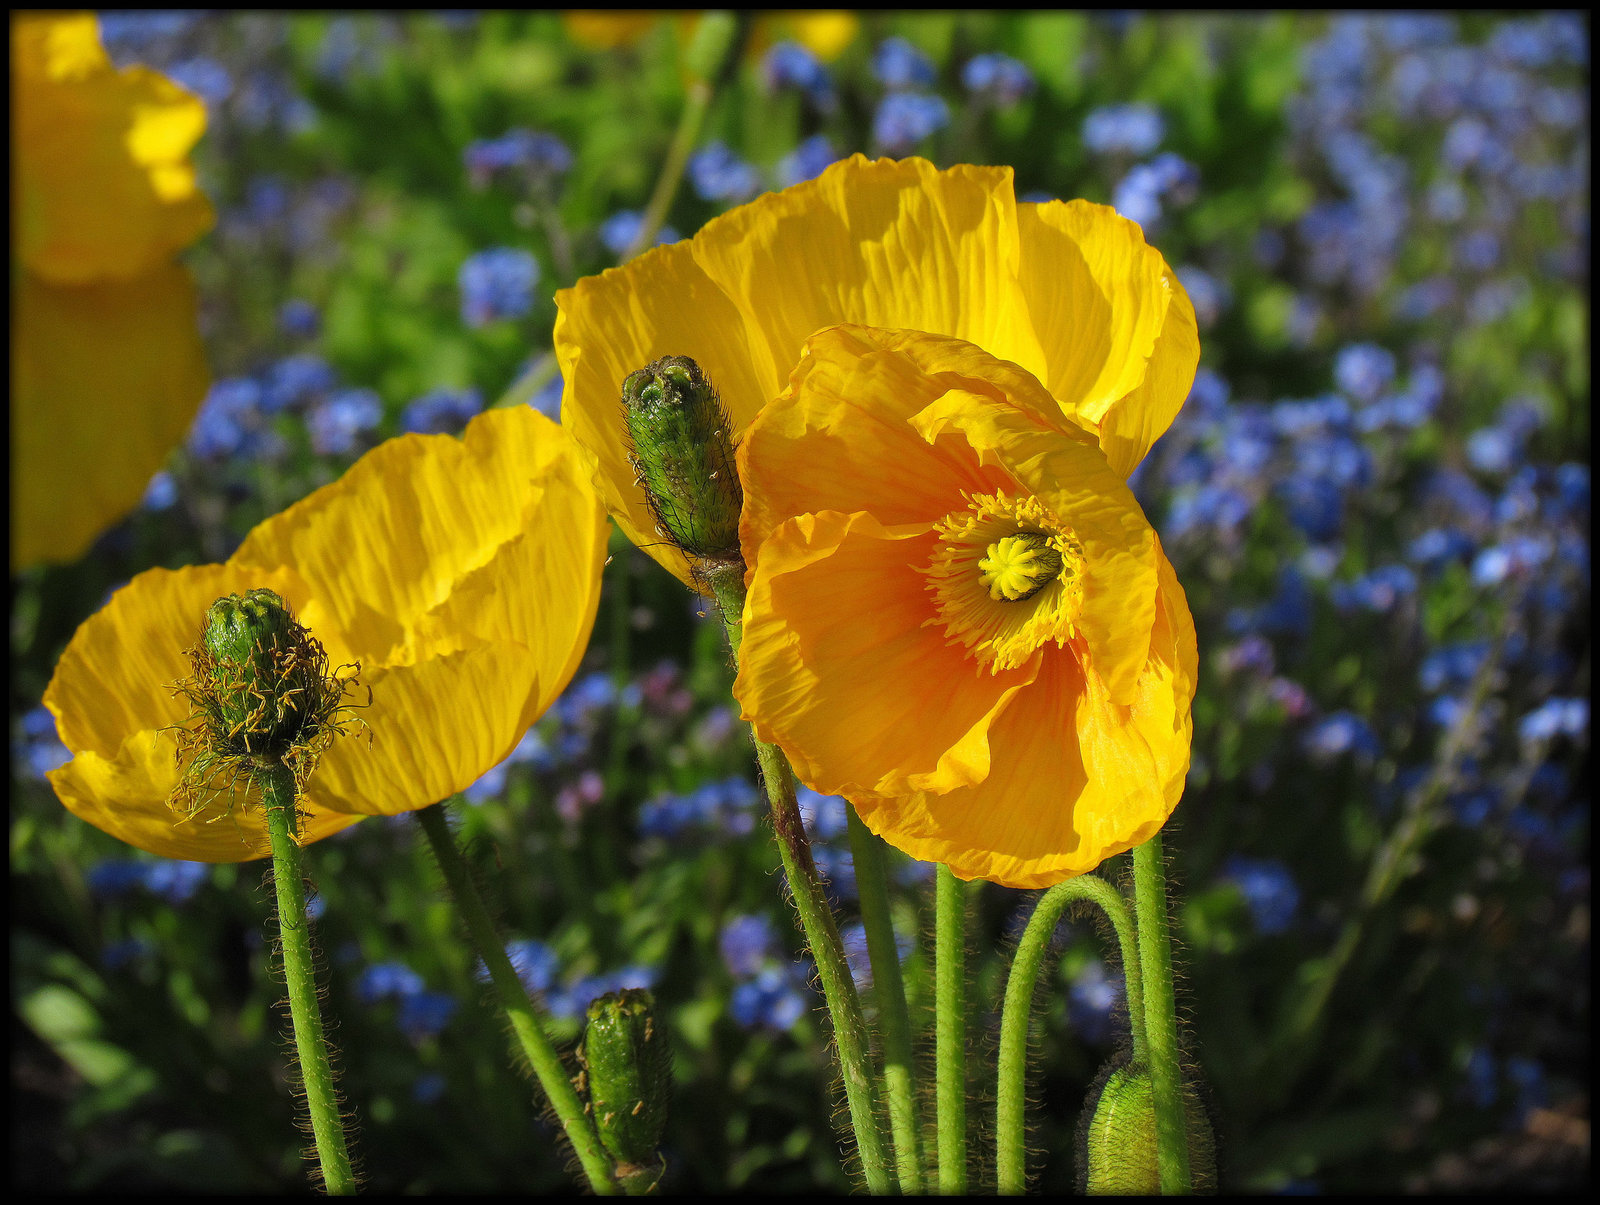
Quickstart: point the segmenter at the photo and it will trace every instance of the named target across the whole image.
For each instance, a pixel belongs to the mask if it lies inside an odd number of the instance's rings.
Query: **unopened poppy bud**
[[[1080,1191],[1086,1195],[1160,1195],[1153,1082],[1149,1071],[1141,1065],[1112,1064],[1090,1091],[1079,1130],[1079,1159]],[[1215,1138],[1197,1084],[1186,1079],[1184,1095],[1191,1186],[1195,1194],[1215,1194],[1217,1184]]]
[[[700,577],[725,565],[736,564],[743,572],[738,531],[743,495],[736,468],[730,420],[713,386],[692,358],[669,355],[633,373],[624,381],[622,397],[632,449],[630,459],[662,535],[684,552]]]
[[[220,597],[207,610],[199,643],[187,651],[193,673],[173,687],[191,703],[189,722],[177,728],[177,757],[185,772],[168,803],[181,818],[192,819],[213,797],[233,797],[236,784],[283,764],[293,771],[298,792],[320,756],[351,718],[344,696],[355,684],[355,665],[331,674],[325,649],[293,615],[283,598],[270,589],[252,589],[241,595]]]
[[[208,608],[202,643],[211,663],[209,674],[215,694],[217,717],[224,732],[251,754],[280,759],[296,741],[304,739],[323,695],[323,676],[306,630],[294,617],[281,597],[269,589],[256,589],[218,599]]]
[[[585,1069],[592,1113],[603,1146],[617,1162],[616,1174],[625,1187],[644,1188],[654,1183],[663,1167],[657,1150],[665,1126],[671,1082],[671,1057],[666,1037],[654,1018],[654,996],[646,989],[630,989],[604,995],[590,1003],[580,1057]]]

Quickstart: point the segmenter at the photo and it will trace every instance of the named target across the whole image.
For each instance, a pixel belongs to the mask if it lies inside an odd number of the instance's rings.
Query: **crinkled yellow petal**
[[[1039,354],[1015,287],[1018,252],[1011,169],[960,166],[941,172],[924,159],[869,161],[859,155],[826,169],[818,178],[735,209],[708,223],[690,244],[696,260],[732,301],[749,325],[761,402],[781,391],[809,336],[824,325],[847,323],[939,333],[971,341],[998,357],[1025,363]]]
[[[1096,868],[1104,859],[1143,843],[1161,827],[1180,799],[1189,763],[1197,658],[1192,618],[1170,565],[1162,555],[1159,572],[1161,586],[1150,656],[1131,704],[1112,704],[1099,678],[1083,670],[1073,649],[1045,649],[1037,678],[1015,698],[989,729],[990,774],[980,782],[939,795],[924,791],[900,795],[852,793],[851,797],[867,826],[898,848],[919,859],[947,863],[960,878],[982,878],[1015,888],[1041,888]]]
[[[1090,426],[1113,430],[1101,439],[1114,468],[1125,478],[1169,424],[1186,396],[1199,355],[1192,306],[1160,253],[1147,245],[1140,227],[1107,207],[1083,201],[1019,205],[1017,217],[1022,249],[1019,285],[1047,365],[1041,378],[1069,416]],[[1148,375],[1157,377],[1149,391],[1140,390]]]
[[[163,857],[215,863],[247,861],[271,855],[263,810],[258,806],[210,807],[192,820],[178,822],[164,802],[180,777],[174,758],[176,746],[171,734],[148,730],[132,734],[113,759],[86,751],[46,776],[68,810],[128,844]],[[302,843],[309,843],[327,837],[360,820],[361,816],[328,811],[310,798],[302,802]]]
[[[337,632],[349,655],[371,668],[413,664],[481,643],[515,643],[532,652],[539,667],[536,678],[547,691],[559,692],[577,665],[595,617],[607,533],[604,512],[588,480],[588,466],[565,431],[527,406],[488,411],[469,422],[463,437],[410,435],[388,441],[365,456],[341,478],[256,527],[231,558],[233,565],[292,566],[307,580],[315,601],[300,618],[314,631]],[[540,694],[536,715],[556,696]]]
[[[885,526],[866,513],[821,512],[785,522],[761,548],[747,598],[739,673],[733,690],[760,739],[782,746],[801,779],[818,791],[941,792],[982,780],[991,770],[988,730],[1037,671],[1037,659],[1018,669],[991,675],[924,622],[932,613],[923,572],[935,539],[928,524]]]
[[[13,249],[28,271],[56,284],[81,284],[104,278],[125,279],[149,272],[211,227],[215,214],[197,186],[187,155],[206,127],[203,101],[160,74],[142,66],[118,70],[88,49],[83,17],[34,17],[14,18],[13,67]]]
[[[696,360],[721,394],[736,432],[741,432],[772,393],[756,375],[745,324],[732,302],[696,263],[687,242],[648,251],[624,267],[580,280],[575,287],[558,292],[554,344],[564,383],[562,424],[596,461],[595,482],[607,507],[630,539],[687,584],[690,578],[684,557],[660,536],[627,459],[628,443],[621,411],[622,381],[634,371],[666,355],[686,355]]]
[[[189,273],[179,265],[163,265],[133,280],[66,287],[47,285],[26,274],[14,284],[11,437],[12,474],[11,551],[13,570],[41,561],[66,563],[82,554],[97,534],[137,505],[151,478],[188,429],[204,397],[209,376],[197,327],[197,297]]]
[[[926,441],[908,420],[941,395],[951,379],[978,385],[965,371],[971,366],[952,357],[969,348],[988,370],[1001,364],[959,340],[938,341],[917,332],[837,325],[817,332],[809,341],[787,389],[766,406],[747,430],[738,451],[741,480],[747,483],[740,532],[748,564],[777,525],[795,515],[825,510],[867,510],[882,524],[935,521],[963,504],[962,491],[979,493],[996,488],[965,448],[955,449]],[[1053,403],[1030,377],[1028,381],[1059,421]],[[1004,366],[1019,378],[1027,376],[1013,366]],[[933,358],[938,351],[952,353],[940,361]]]
[[[240,861],[266,856],[270,851],[259,807],[248,807],[243,792],[209,806],[193,820],[178,822],[166,803],[180,776],[172,727],[189,719],[189,705],[169,688],[192,671],[184,652],[200,640],[206,609],[219,597],[261,587],[277,590],[295,609],[303,609],[308,588],[292,571],[213,565],[176,570],[152,569],[136,577],[78,629],[61,658],[44,696],[62,741],[74,754],[73,760],[48,776],[68,810],[124,841],[158,855],[210,862]],[[330,813],[313,799],[307,809],[309,840],[346,828],[355,818]]]
[[[1198,328],[1192,304],[1176,275],[1166,268],[1164,278],[1174,294],[1142,384],[1108,409],[1100,421],[1101,444],[1112,467],[1126,478],[1170,426],[1190,392],[1197,371],[1199,356]]]
[[[497,640],[407,664],[362,669],[361,683],[372,690],[372,705],[359,711],[372,736],[354,733],[336,742],[323,757],[308,787],[309,797],[334,810],[368,814],[398,814],[435,804],[466,788],[509,755],[541,710],[536,701],[560,693],[537,655],[518,643]]]

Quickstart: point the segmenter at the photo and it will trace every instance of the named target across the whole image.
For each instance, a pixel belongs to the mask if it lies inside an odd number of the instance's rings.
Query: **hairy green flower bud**
[[[592,1114],[603,1146],[618,1163],[617,1176],[627,1187],[631,1179],[644,1188],[658,1178],[662,1165],[657,1149],[665,1126],[671,1082],[671,1058],[666,1036],[654,1020],[654,996],[646,989],[627,989],[605,995],[590,1003],[580,1057],[585,1069]]]
[[[632,448],[630,460],[662,535],[686,554],[699,577],[731,564],[742,570],[738,525],[744,497],[736,470],[730,421],[718,395],[697,364],[687,357],[670,355],[631,374],[624,382],[622,398]]]
[[[270,589],[255,589],[218,599],[208,608],[199,644],[187,651],[193,674],[173,687],[191,703],[190,723],[178,727],[177,758],[186,770],[169,803],[181,819],[192,819],[211,800],[220,796],[234,797],[235,786],[279,765],[292,769],[298,794],[318,759],[349,720],[344,698],[355,683],[355,674],[331,673],[324,647],[297,621],[283,599]]]
[[[281,597],[269,589],[253,589],[242,595],[232,595],[216,600],[207,611],[202,644],[211,661],[210,676],[215,695],[218,723],[231,741],[241,743],[245,752],[280,760],[296,741],[304,738],[321,702],[323,675],[306,629],[294,617]]]
[[[1090,1091],[1079,1128],[1079,1189],[1084,1195],[1160,1195],[1160,1183],[1156,1145],[1156,1116],[1152,1077],[1142,1065],[1110,1063]],[[1186,1078],[1184,1089],[1191,1183],[1195,1194],[1213,1194],[1217,1187],[1215,1136],[1197,1085]]]

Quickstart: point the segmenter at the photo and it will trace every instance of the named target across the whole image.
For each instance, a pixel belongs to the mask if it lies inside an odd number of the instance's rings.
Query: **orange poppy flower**
[[[1178,802],[1188,765],[1197,659],[1194,631],[1183,594],[1141,509],[1091,433],[1065,419],[1056,401],[1031,375],[960,340],[911,331],[835,326],[813,336],[787,390],[757,416],[738,452],[746,499],[740,537],[751,569],[736,694],[760,738],[781,746],[808,787],[849,797],[869,827],[916,858],[947,863],[960,876],[1036,888],[1082,873],[1155,833]]]

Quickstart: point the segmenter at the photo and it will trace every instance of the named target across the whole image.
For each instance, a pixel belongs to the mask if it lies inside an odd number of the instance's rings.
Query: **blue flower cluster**
[[[571,149],[557,135],[515,127],[499,137],[473,141],[463,153],[464,164],[473,187],[482,189],[499,178],[517,175],[526,180],[543,181],[560,177],[570,170],[574,161]]]
[[[767,87],[774,92],[793,89],[804,95],[815,109],[824,113],[830,113],[838,107],[838,100],[830,73],[810,50],[796,42],[780,41],[772,46],[764,56],[762,68]]]
[[[782,955],[779,937],[770,919],[763,915],[737,915],[724,925],[719,940],[719,950],[730,975],[736,980],[728,1008],[733,1019],[744,1028],[788,1032],[818,1001],[809,984],[811,976],[809,962],[792,960]]]
[[[458,276],[463,324],[476,329],[492,322],[525,316],[533,306],[533,290],[541,276],[537,259],[527,251],[506,247],[498,247],[474,254],[462,263]]]
[[[596,975],[581,976],[562,983],[560,958],[547,944],[533,939],[518,939],[508,943],[505,948],[514,969],[529,992],[540,997],[550,1016],[561,1020],[574,1021],[583,1018],[590,1003],[603,995],[632,988],[654,989],[660,981],[659,968],[635,965]],[[488,982],[488,973],[480,959],[476,973],[479,981]]]
[[[459,1007],[457,1000],[447,993],[427,990],[421,977],[403,962],[394,961],[371,964],[363,968],[355,982],[355,994],[361,1003],[371,1006],[386,1001],[397,1003],[396,1022],[402,1033],[414,1043],[420,1043],[441,1033]]]
[[[695,833],[709,833],[721,838],[744,836],[754,831],[762,797],[755,787],[739,776],[703,784],[686,795],[666,795],[645,803],[639,812],[638,829],[640,836],[672,839]]]
[[[406,432],[427,434],[458,433],[470,419],[483,410],[483,397],[476,388],[461,389],[440,388],[429,391],[406,406],[401,417],[401,429]]]
[[[169,859],[153,860],[114,859],[100,862],[89,868],[85,881],[94,897],[106,901],[122,899],[136,892],[143,892],[175,905],[188,903],[211,878],[211,868],[209,864]]]

